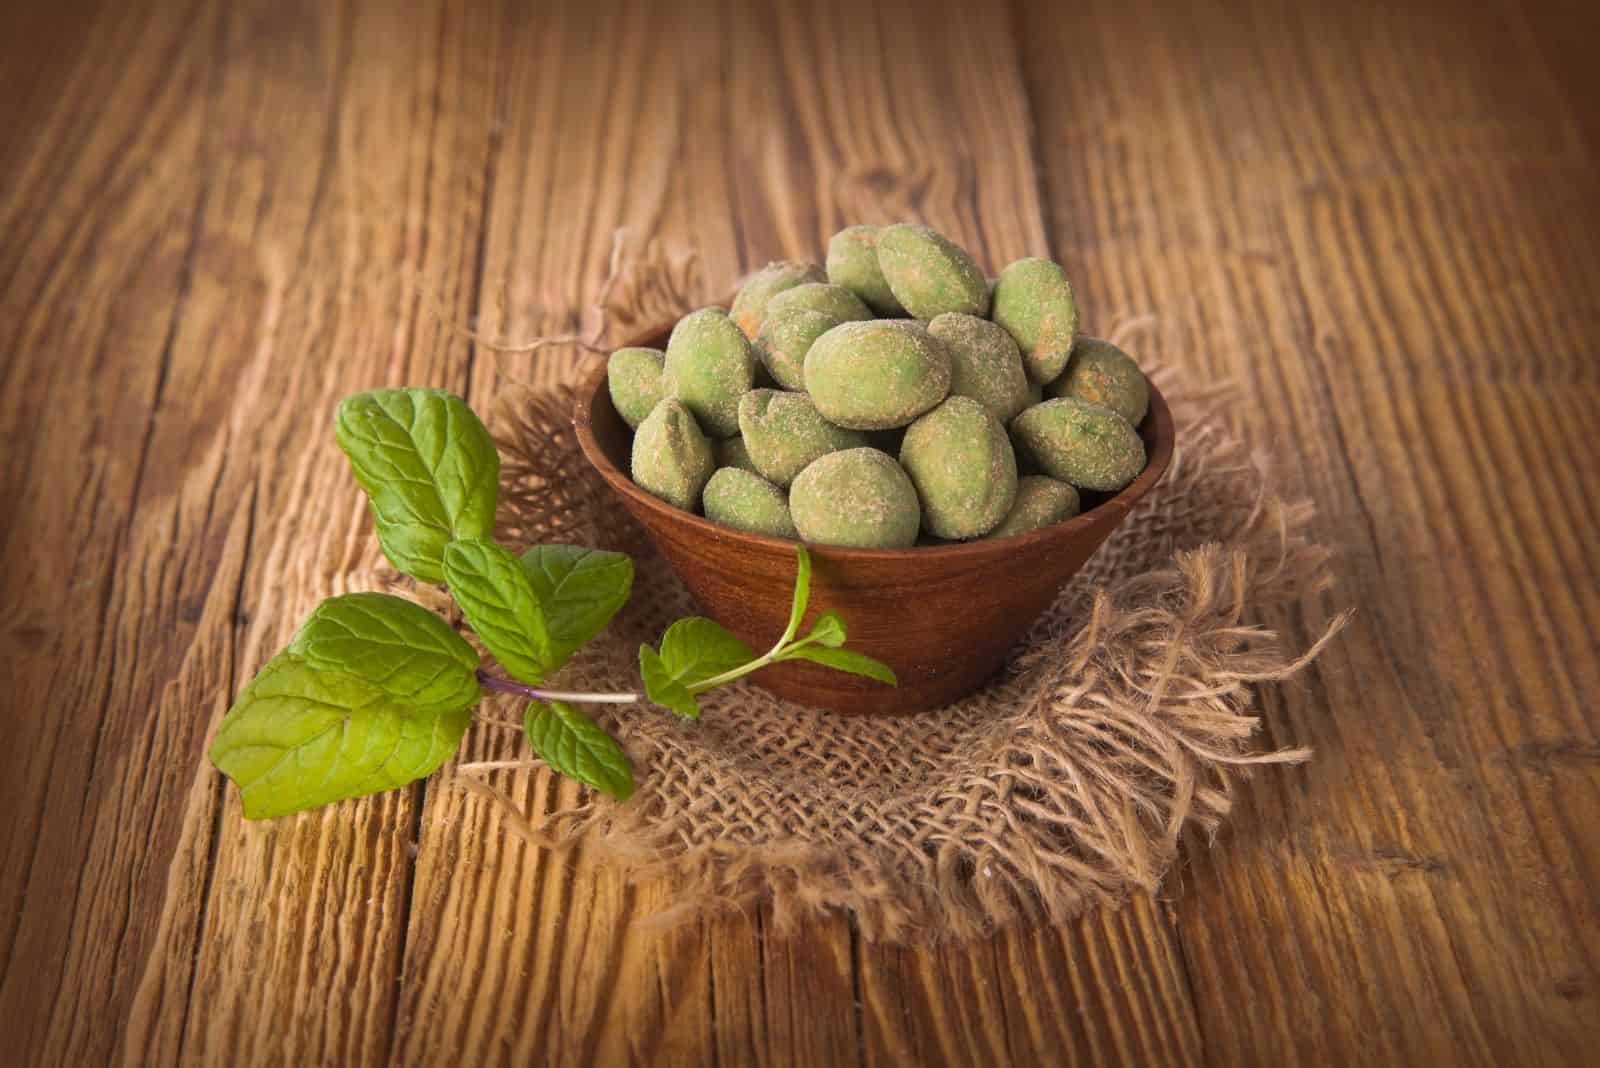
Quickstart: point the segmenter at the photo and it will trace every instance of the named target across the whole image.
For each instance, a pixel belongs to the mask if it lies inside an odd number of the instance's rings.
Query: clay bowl
[[[1115,495],[1085,494],[1083,513],[1070,520],[1035,532],[999,540],[887,550],[811,546],[814,565],[809,615],[834,608],[848,624],[848,646],[888,663],[898,675],[897,688],[804,662],[779,663],[754,674],[753,680],[788,700],[845,713],[909,713],[943,706],[975,690],[999,669],[1010,649],[1104,540],[1161,478],[1172,457],[1175,427],[1164,399],[1152,385],[1149,411],[1139,428],[1148,452],[1148,466],[1134,482]],[[582,369],[574,415],[576,431],[585,456],[665,556],[703,611],[760,651],[769,647],[786,626],[796,565],[795,542],[741,532],[675,508],[643,491],[629,479],[631,431],[610,402],[603,357],[595,356]],[[627,343],[665,349],[669,328]]]

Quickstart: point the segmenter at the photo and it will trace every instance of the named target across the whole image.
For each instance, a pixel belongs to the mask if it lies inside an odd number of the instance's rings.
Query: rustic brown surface
[[[0,1027],[8,1060],[25,1064],[304,1063],[1341,1063],[1581,1063],[1600,1047],[1600,351],[1600,126],[1594,117],[1594,16],[1566,9],[1114,2],[912,11],[734,3],[671,14],[661,5],[462,3],[62,3],[0,11],[0,439],[2,688],[9,701],[0,856]],[[552,861],[514,841],[457,834],[493,819],[447,780],[268,826],[249,826],[200,753],[229,697],[322,595],[388,580],[362,508],[326,429],[335,398],[356,388],[407,381],[491,396],[495,363],[439,317],[515,336],[568,327],[599,286],[614,226],[697,246],[708,285],[779,255],[813,254],[840,224],[917,216],[950,232],[988,263],[1053,250],[1080,287],[1091,327],[1153,312],[1144,352],[1244,382],[1253,401],[1237,414],[1321,506],[1346,579],[1334,597],[1274,622],[1302,641],[1333,604],[1358,604],[1357,622],[1302,685],[1267,694],[1273,738],[1317,747],[1306,769],[1258,776],[1233,827],[1213,849],[1198,841],[1160,899],[972,945],[913,951],[862,944],[842,917],[777,940],[757,913],[660,934],[628,927],[667,887],[628,889],[587,859]],[[516,735],[478,729],[466,758],[517,753]],[[574,788],[537,779],[533,804],[570,803]],[[519,372],[551,381],[567,366],[556,356]]]

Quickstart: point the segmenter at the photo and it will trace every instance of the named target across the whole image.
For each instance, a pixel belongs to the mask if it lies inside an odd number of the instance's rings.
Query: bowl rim
[[[580,366],[572,421],[583,455],[613,490],[662,519],[684,524],[711,537],[737,540],[755,547],[792,552],[794,546],[804,544],[814,554],[821,552],[834,559],[879,562],[915,560],[974,561],[1001,552],[1023,551],[1088,531],[1110,517],[1115,505],[1125,514],[1160,481],[1170,464],[1175,447],[1175,427],[1169,407],[1155,383],[1149,383],[1149,404],[1145,419],[1150,421],[1152,443],[1144,469],[1129,485],[1092,508],[1068,520],[1011,537],[898,548],[866,548],[816,544],[746,532],[675,507],[644,491],[604,453],[592,426],[594,405],[603,393],[609,404],[606,372],[609,353],[593,353]],[[671,332],[671,324],[640,332],[612,350],[642,346]]]

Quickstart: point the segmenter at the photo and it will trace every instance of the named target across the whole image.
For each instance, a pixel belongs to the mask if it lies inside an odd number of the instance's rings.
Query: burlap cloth
[[[1229,812],[1238,780],[1253,764],[1302,762],[1308,750],[1260,748],[1255,686],[1288,678],[1313,658],[1344,622],[1337,616],[1308,651],[1297,655],[1257,621],[1263,609],[1294,602],[1328,584],[1328,552],[1310,537],[1311,507],[1278,494],[1260,462],[1219,418],[1232,397],[1227,389],[1197,390],[1173,369],[1145,363],[1170,403],[1177,425],[1177,448],[1168,473],[1057,598],[990,685],[951,707],[904,717],[851,717],[800,707],[744,682],[708,694],[698,723],[646,704],[597,713],[633,758],[639,787],[627,804],[596,797],[574,808],[533,817],[512,799],[509,781],[536,760],[463,765],[454,781],[501,808],[506,829],[546,848],[586,847],[638,879],[668,875],[678,883],[673,905],[650,919],[664,924],[765,901],[780,933],[808,914],[849,909],[864,939],[898,941],[972,937],[1023,920],[1062,921],[1091,906],[1116,903],[1131,889],[1155,890],[1175,858],[1186,826],[1213,835]],[[536,391],[509,385],[494,417],[503,458],[500,538],[513,547],[554,540],[627,551],[637,564],[634,597],[610,628],[560,673],[561,687],[611,690],[638,685],[637,648],[697,606],[581,455],[571,426],[571,388]],[[671,271],[656,268],[621,298],[636,319],[687,305]],[[598,350],[604,313],[586,337],[558,339]]]

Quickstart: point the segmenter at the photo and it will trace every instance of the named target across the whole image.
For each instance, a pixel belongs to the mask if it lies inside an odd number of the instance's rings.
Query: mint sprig
[[[371,505],[380,545],[395,568],[421,581],[445,584],[480,641],[511,679],[495,675],[481,662],[478,652],[438,616],[403,597],[355,592],[323,601],[287,645],[246,685],[223,720],[208,756],[240,788],[244,815],[253,819],[279,816],[412,783],[432,773],[456,750],[484,693],[510,695],[527,704],[523,725],[532,750],[554,770],[623,800],[636,788],[631,762],[616,740],[575,705],[637,703],[640,693],[555,689],[544,682],[606,628],[631,595],[635,567],[626,555],[576,546],[539,544],[518,557],[492,540],[499,462],[488,430],[460,397],[433,389],[388,389],[353,395],[340,404],[334,433]],[[811,560],[801,546],[790,619],[778,643],[761,655],[711,619],[693,616],[670,625],[657,648],[640,647],[641,673],[649,699],[691,719],[699,716],[698,696],[774,662],[801,658],[894,684],[894,672],[875,660],[844,648],[845,621],[831,610],[818,614],[806,636],[796,638],[809,602]]]
[[[848,630],[841,616],[831,610],[820,613],[805,637],[797,637],[809,603],[812,563],[807,549],[797,545],[798,562],[789,620],[784,632],[767,652],[758,656],[747,644],[710,618],[693,617],[673,623],[664,634],[658,650],[646,645],[640,648],[641,675],[650,700],[686,718],[699,719],[698,696],[775,663],[795,659],[807,660],[840,670],[869,677],[889,685],[898,684],[894,672],[885,664],[861,653],[842,649]]]

